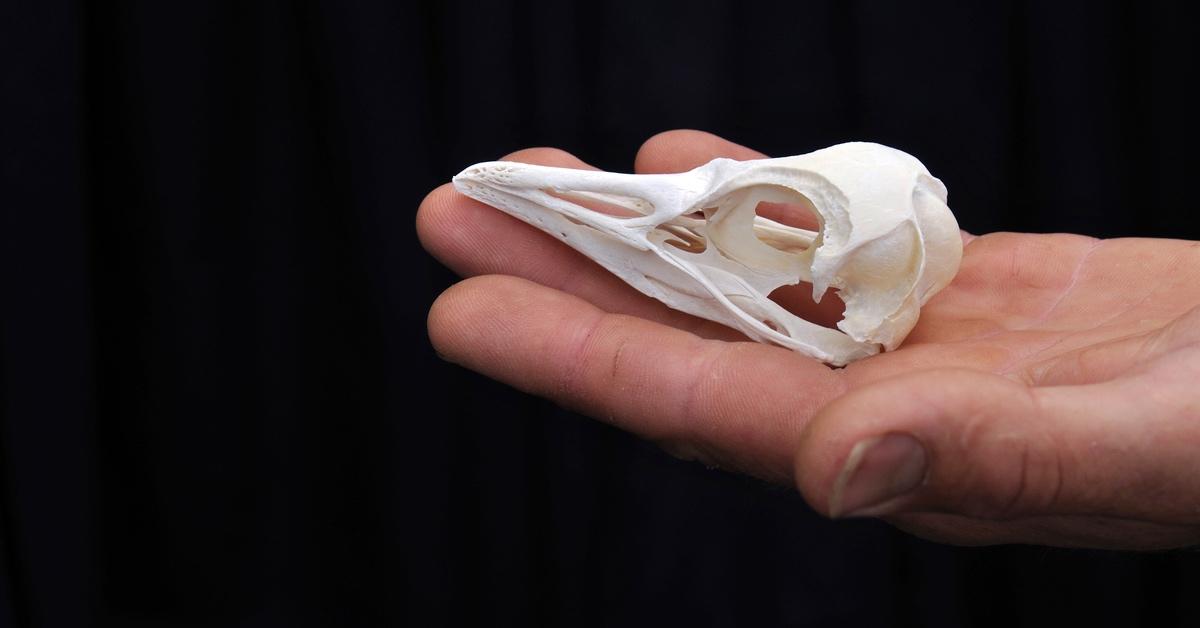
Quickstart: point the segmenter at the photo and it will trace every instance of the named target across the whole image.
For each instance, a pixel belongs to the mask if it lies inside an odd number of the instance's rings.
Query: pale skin
[[[796,487],[815,510],[832,517],[876,516],[921,537],[957,544],[1025,543],[1106,548],[1156,549],[1200,545],[1200,242],[1161,239],[1097,239],[1071,234],[965,234],[963,263],[955,280],[923,307],[919,323],[899,349],[835,369],[783,348],[748,342],[730,329],[674,311],[641,294],[570,248],[505,214],[460,195],[448,183],[427,195],[417,215],[417,230],[425,249],[466,279],[448,289],[432,304],[428,321],[431,342],[445,359],[653,440],[675,455]],[[636,173],[687,171],[714,158],[755,159],[765,155],[704,132],[674,130],[648,139],[635,158]],[[511,154],[505,160],[578,168],[592,167],[558,149],[534,148]],[[814,305],[797,296],[787,305],[811,320],[836,320],[835,304]]]

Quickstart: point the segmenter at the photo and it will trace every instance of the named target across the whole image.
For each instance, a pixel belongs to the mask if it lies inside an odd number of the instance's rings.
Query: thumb
[[[1000,376],[965,370],[937,370],[901,376],[869,384],[843,396],[818,413],[802,434],[795,461],[796,483],[808,502],[831,517],[875,516],[906,512],[945,512],[987,519],[1007,519],[1039,515],[1103,515],[1175,523],[1200,522],[1200,433],[1195,421],[1174,420],[1163,394],[1151,395],[1147,380],[1129,380],[1092,385],[1034,388]]]

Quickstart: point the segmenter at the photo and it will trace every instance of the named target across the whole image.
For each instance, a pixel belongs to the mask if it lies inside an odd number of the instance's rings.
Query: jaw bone
[[[957,223],[946,204],[946,189],[914,156],[873,143],[845,143],[796,157],[742,161],[719,158],[686,173],[638,175],[548,167],[512,162],[484,162],[467,168],[452,180],[460,193],[504,211],[564,242],[641,291],[675,309],[735,328],[754,340],[785,346],[837,367],[898,346],[917,322],[920,307],[956,275],[963,249]],[[837,289],[847,308],[837,331],[797,317],[768,298],[773,289],[808,281],[818,302],[829,287]],[[763,202],[798,204],[812,211],[818,224],[816,232],[789,226],[756,215],[757,204]]]

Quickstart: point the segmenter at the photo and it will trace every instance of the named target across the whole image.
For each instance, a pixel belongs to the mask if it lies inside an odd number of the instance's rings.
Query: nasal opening
[[[552,197],[566,201],[582,208],[612,217],[623,219],[641,217],[651,214],[654,206],[648,201],[642,198],[603,193],[563,190],[551,188],[543,188],[542,192]]]

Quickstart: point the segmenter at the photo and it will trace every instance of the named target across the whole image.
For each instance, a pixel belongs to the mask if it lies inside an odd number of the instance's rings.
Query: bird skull
[[[568,244],[642,292],[675,309],[737,329],[753,340],[785,346],[837,367],[898,346],[917,322],[920,307],[955,276],[963,253],[957,222],[946,204],[947,190],[917,159],[901,151],[873,143],[845,143],[800,156],[744,161],[720,158],[685,173],[637,175],[559,168],[504,161],[475,164],[452,179],[459,192],[503,211]],[[832,287],[845,303],[844,317],[833,330],[798,317],[768,298],[774,289],[803,281],[811,283],[816,302]],[[756,207],[763,202],[799,204],[812,211],[817,223],[815,231],[785,225],[756,214]]]

